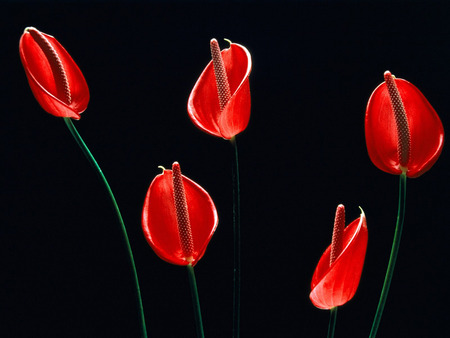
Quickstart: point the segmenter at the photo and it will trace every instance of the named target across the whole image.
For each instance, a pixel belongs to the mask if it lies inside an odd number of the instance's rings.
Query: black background
[[[191,88],[209,60],[209,40],[215,36],[225,49],[224,37],[246,46],[253,56],[253,70],[251,74],[252,114],[248,128],[237,137],[240,158],[242,211],[242,337],[326,337],[329,313],[315,308],[309,300],[310,280],[319,257],[330,242],[335,208],[340,202],[346,206],[348,223],[358,217],[360,205],[368,216],[369,244],[362,279],[354,299],[339,310],[335,337],[368,337],[390,251],[397,209],[398,177],[379,171],[368,158],[364,137],[364,114],[367,100],[386,70],[417,85],[435,108],[445,126],[449,123],[450,5],[445,2],[421,2],[233,1],[227,2],[172,1],[166,2],[66,2],[4,3],[0,5],[1,51],[1,161],[0,190],[2,195],[0,231],[0,336],[5,337],[138,337],[139,331],[131,274],[118,223],[102,185],[73,140],[63,121],[44,112],[33,98],[18,56],[18,42],[24,28],[30,25],[56,37],[76,61],[86,77],[91,93],[89,108],[75,124],[108,178],[124,217],[138,269],[149,337],[195,337],[195,330],[186,269],[161,261],[146,243],[139,224],[145,192],[162,164],[167,168],[179,160],[183,173],[203,186],[213,198],[219,211],[219,227],[196,271],[206,337],[231,337],[232,314],[232,206],[231,169],[232,149],[229,142],[200,132],[190,121],[185,108]],[[449,282],[448,153],[446,148],[433,168],[420,178],[408,180],[406,220],[397,267],[378,337],[443,337],[448,327]]]

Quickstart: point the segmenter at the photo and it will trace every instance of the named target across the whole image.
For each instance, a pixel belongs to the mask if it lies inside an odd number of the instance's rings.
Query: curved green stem
[[[330,309],[330,318],[329,322],[327,338],[334,338],[335,326],[336,325],[337,313],[338,307],[334,307]]]
[[[86,157],[101,179],[109,195],[120,224],[125,244],[128,251],[130,263],[134,277],[136,292],[136,298],[137,304],[140,314],[139,318],[141,326],[141,335],[143,338],[147,338],[147,334],[140,289],[136,268],[131,247],[125,226],[121,213],[113,193],[101,169],[93,156],[73,124],[71,118],[63,118],[72,135]]]
[[[198,293],[196,280],[194,271],[194,267],[190,264],[187,265],[187,266],[189,281],[191,292],[194,310],[194,314],[196,325],[197,337],[200,338],[204,338],[204,333],[201,314],[199,298]]]
[[[240,249],[241,245],[240,232],[240,192],[239,173],[238,150],[235,136],[231,140],[233,147],[234,157],[232,169],[233,191],[233,225],[234,259],[233,282],[233,338],[239,338],[240,334],[240,298],[241,270]]]
[[[400,176],[399,189],[399,195],[398,210],[396,226],[392,247],[390,257],[384,282],[377,309],[369,337],[374,338],[376,337],[377,331],[379,326],[386,301],[392,279],[395,265],[399,249],[404,220],[405,212],[406,190],[406,174],[402,173]]]

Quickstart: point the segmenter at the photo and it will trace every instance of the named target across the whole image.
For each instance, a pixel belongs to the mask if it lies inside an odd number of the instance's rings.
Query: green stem
[[[241,269],[240,250],[241,246],[240,231],[240,192],[239,173],[238,150],[235,136],[231,140],[234,150],[232,171],[233,189],[233,231],[234,253],[233,287],[233,338],[239,338],[240,334],[240,303]]]
[[[330,309],[330,318],[329,322],[327,338],[333,338],[334,336],[336,321],[337,317],[337,313],[338,307],[334,307]]]
[[[123,219],[114,195],[101,169],[93,156],[73,124],[71,118],[63,118],[72,135],[86,157],[101,179],[110,197],[121,227],[122,232],[125,244],[128,251],[130,262],[134,276],[137,305],[140,313],[139,319],[141,326],[141,335],[143,338],[147,338],[147,334],[140,290],[138,278],[134,260],[129,240]]]
[[[189,281],[191,292],[193,305],[194,309],[194,313],[196,325],[197,337],[202,338],[204,338],[204,334],[202,320],[200,305],[198,293],[196,280],[194,271],[194,267],[190,264],[187,265],[187,266]]]
[[[371,338],[375,338],[377,333],[386,301],[392,279],[395,265],[399,249],[404,220],[405,212],[406,190],[406,174],[402,173],[400,176],[399,189],[399,193],[398,210],[396,226],[392,247],[390,257],[384,282],[377,309],[369,337]]]

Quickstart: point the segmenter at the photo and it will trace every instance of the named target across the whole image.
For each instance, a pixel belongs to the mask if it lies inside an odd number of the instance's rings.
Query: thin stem
[[[240,191],[239,174],[238,151],[237,144],[234,136],[231,140],[234,150],[232,171],[233,189],[233,222],[234,256],[233,285],[233,338],[239,338],[240,334],[240,305],[241,269],[240,250],[241,246],[240,231]]]
[[[398,210],[396,226],[392,247],[390,257],[384,282],[377,309],[369,337],[371,338],[375,338],[377,333],[386,301],[392,279],[395,265],[399,249],[404,220],[405,213],[406,191],[406,174],[403,172],[400,176],[399,189],[399,193]]]
[[[329,322],[327,338],[333,338],[334,336],[336,321],[337,317],[337,313],[338,307],[334,307],[330,309],[330,318]]]
[[[188,264],[187,267],[188,274],[190,287],[191,291],[195,319],[197,335],[198,338],[204,338],[204,332],[203,328],[201,312],[199,299],[196,280],[194,271],[194,267],[190,264]]]
[[[72,135],[86,157],[101,179],[110,197],[121,227],[123,237],[129,256],[130,263],[134,276],[137,305],[140,313],[139,318],[141,326],[141,335],[143,338],[147,338],[147,334],[140,289],[136,268],[131,247],[124,222],[116,200],[108,182],[101,169],[93,156],[73,124],[71,118],[63,118]]]

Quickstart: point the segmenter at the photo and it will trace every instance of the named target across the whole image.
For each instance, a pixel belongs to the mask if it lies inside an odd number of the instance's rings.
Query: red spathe
[[[188,265],[190,262],[186,260],[181,247],[174,198],[174,191],[172,174],[172,170],[164,170],[162,174],[156,176],[149,188],[145,199],[142,216],[142,226],[145,238],[157,255],[162,259],[170,263],[178,265]],[[203,188],[193,181],[183,175],[183,183],[189,215],[193,242],[193,252],[191,265],[195,265],[202,257],[211,238],[217,227],[218,219],[216,208],[210,196]]]
[[[79,68],[69,54],[54,37],[41,32],[32,27],[27,27],[20,40],[19,47],[20,57],[27,76],[30,87],[35,97],[44,110],[53,115],[60,117],[69,117],[75,119],[80,119],[80,115],[87,107],[89,100],[89,90],[87,84],[83,75]],[[64,85],[65,81],[61,74],[63,70],[68,84],[68,89]],[[66,95],[68,90],[71,98],[69,103]],[[55,67],[57,58],[61,62]],[[49,47],[42,41],[46,41],[51,47]],[[54,50],[56,56],[52,54]],[[62,66],[62,70],[58,68]]]
[[[218,93],[212,61],[207,65],[197,81],[189,97],[187,109],[189,116],[195,125],[202,130],[212,135],[228,139],[230,139],[241,132],[247,127],[250,117],[251,99],[250,94],[249,77],[252,65],[251,56],[249,52],[245,47],[231,42],[230,48],[221,51],[222,58],[225,66],[231,93],[231,97],[222,111],[220,110]]]
[[[394,78],[395,82],[404,105],[410,133],[410,156],[406,166],[407,170],[406,175],[411,178],[418,177],[430,169],[437,160],[442,151],[444,140],[444,131],[442,123],[434,109],[421,92],[412,84],[405,80]],[[368,102],[365,118],[365,136],[369,157],[378,168],[389,173],[398,175],[402,173],[398,156],[398,138],[395,119],[386,85],[384,81],[373,92]]]
[[[364,263],[368,239],[368,232],[365,214],[363,212],[360,217],[347,226],[344,231],[343,246],[343,250],[330,267],[330,258],[331,244],[324,252],[314,272],[311,284],[311,288],[310,299],[315,306],[321,309],[328,309],[345,304],[353,297],[358,287]]]

